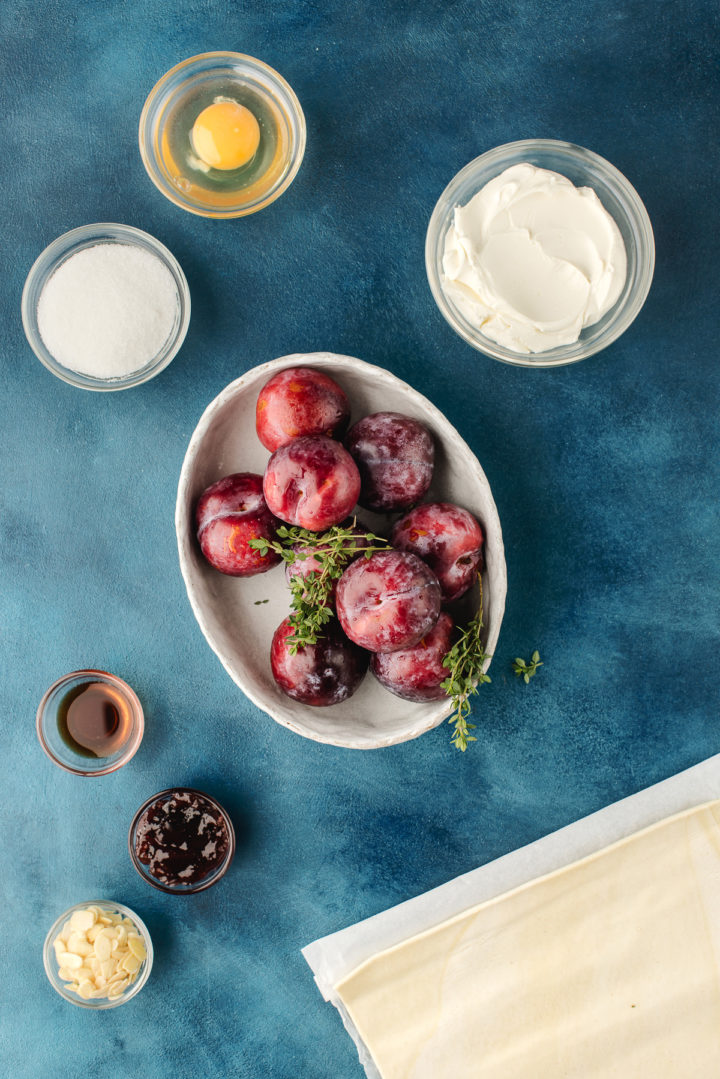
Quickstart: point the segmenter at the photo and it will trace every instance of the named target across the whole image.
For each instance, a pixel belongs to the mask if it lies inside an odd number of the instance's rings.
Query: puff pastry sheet
[[[484,903],[370,958],[337,985],[335,990],[384,1079],[718,1079],[720,1069],[720,802],[713,802],[669,818],[580,861]]]

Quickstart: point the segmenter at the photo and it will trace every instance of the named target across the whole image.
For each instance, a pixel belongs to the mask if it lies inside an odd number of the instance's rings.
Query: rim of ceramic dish
[[[438,711],[407,731],[361,744],[350,738],[326,737],[317,732],[312,732],[284,717],[274,714],[248,681],[238,675],[231,658],[219,643],[204,611],[197,582],[193,579],[191,548],[194,534],[188,526],[189,476],[198,449],[215,417],[236,394],[261,377],[269,378],[277,372],[300,363],[323,370],[335,367],[340,363],[350,364],[351,369],[362,372],[381,385],[389,382],[402,389],[412,401],[422,408],[432,424],[452,430],[479,483],[486,489],[493,511],[494,553],[498,561],[499,587],[497,595],[492,593],[492,623],[488,617],[488,635],[486,646],[489,656],[482,670],[487,671],[497,644],[505,610],[507,590],[507,569],[500,519],[489,482],[478,459],[457,430],[437,407],[417,390],[387,370],[360,359],[342,354],[321,352],[286,355],[256,366],[226,386],[205,408],[190,439],[183,462],[179,479],[175,513],[175,523],[181,571],[193,613],[207,642],[232,680],[252,703],[277,723],[301,736],[320,743],[348,749],[372,750],[401,744],[414,739],[437,727],[450,716],[453,710],[451,702],[438,702]]]
[[[426,237],[425,262],[429,285],[440,312],[455,332],[476,350],[507,364],[536,368],[561,366],[585,359],[608,347],[631,325],[643,306],[652,282],[655,258],[654,236],[647,210],[634,187],[614,165],[595,152],[565,141],[548,139],[526,139],[503,144],[476,157],[455,175],[440,196],[431,215]],[[628,256],[628,276],[618,301],[598,322],[584,330],[577,342],[534,354],[517,353],[491,340],[470,323],[446,294],[442,285],[442,265],[444,242],[456,205],[465,205],[474,194],[508,167],[525,161],[560,172],[565,165],[573,184],[593,187],[621,231]]]
[[[137,995],[147,982],[153,966],[154,952],[151,936],[143,920],[132,910],[125,905],[108,900],[93,899],[78,903],[69,908],[56,920],[47,933],[43,947],[43,961],[46,974],[51,985],[62,998],[77,1006],[92,1010],[105,1010],[124,1004]],[[131,920],[142,936],[146,951],[146,957],[143,961],[138,977],[119,998],[111,1000],[104,998],[86,1000],[69,990],[57,975],[58,966],[54,958],[53,942],[65,922],[75,911],[84,909],[90,906],[96,906],[104,910],[120,913]]]
[[[236,848],[236,838],[233,823],[227,811],[214,796],[195,788],[177,786],[160,791],[146,800],[135,813],[128,832],[128,849],[133,866],[144,881],[165,894],[182,895],[196,894],[211,887],[224,877],[233,860]],[[135,850],[135,835],[139,819],[146,809],[161,799],[171,797],[178,793],[187,793],[198,796],[215,807],[224,820],[228,834],[228,850],[223,861],[207,878],[186,887],[165,885],[154,878],[139,859]]]
[[[141,703],[134,690],[123,680],[117,676],[105,671],[93,669],[81,669],[67,674],[58,679],[47,689],[40,702],[36,716],[36,727],[39,741],[44,751],[53,763],[69,773],[83,777],[95,777],[109,774],[123,767],[136,753],[142,741],[144,730],[144,713]],[[118,690],[127,700],[132,713],[133,725],[132,734],[120,755],[105,766],[93,769],[85,768],[69,763],[70,759],[61,759],[51,746],[46,736],[45,723],[49,718],[47,710],[50,701],[64,685],[76,680],[92,682],[103,682]]]
[[[74,387],[100,392],[124,390],[147,382],[169,365],[183,344],[190,321],[191,305],[189,288],[182,268],[167,247],[149,233],[135,227],[119,223],[101,222],[77,227],[59,236],[44,249],[32,265],[25,282],[21,303],[21,310],[24,332],[30,346],[40,362],[58,378]],[[37,319],[37,305],[46,283],[64,261],[81,250],[105,243],[125,244],[148,251],[160,259],[172,275],[177,290],[178,306],[173,329],[158,355],[141,368],[125,377],[113,379],[94,378],[72,370],[59,363],[46,347],[40,334]]]
[[[268,64],[247,54],[231,51],[213,51],[194,55],[173,66],[155,84],[148,95],[140,116],[138,136],[140,154],[145,168],[154,185],[170,202],[195,215],[216,219],[230,219],[250,215],[268,206],[284,193],[296,177],[304,156],[307,133],[305,117],[297,95],[284,77]],[[183,197],[182,192],[171,183],[162,166],[156,143],[157,130],[169,103],[180,90],[189,87],[194,76],[222,69],[224,65],[246,78],[251,73],[259,76],[264,80],[263,87],[279,110],[287,127],[289,146],[286,170],[275,185],[255,202],[220,209]]]

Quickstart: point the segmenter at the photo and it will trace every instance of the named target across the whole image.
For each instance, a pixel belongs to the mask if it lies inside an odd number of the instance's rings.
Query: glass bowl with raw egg
[[[233,52],[210,52],[191,57],[169,70],[151,90],[140,117],[139,140],[141,157],[152,182],[171,201],[187,211],[212,218],[232,218],[251,214],[270,204],[284,192],[297,174],[305,151],[306,125],[300,104],[290,85],[268,65],[247,55]]]
[[[580,361],[609,346],[629,327],[643,306],[651,284],[655,258],[653,233],[648,214],[636,190],[617,168],[593,151],[558,140],[532,139],[501,145],[474,159],[456,175],[439,198],[431,217],[426,238],[425,259],[429,284],[439,310],[453,329],[473,348],[507,364],[531,367],[553,367]]]
[[[38,737],[43,749],[55,764],[73,774],[83,776],[100,776],[116,771],[133,757],[141,743],[144,731],[144,712],[138,697],[129,685],[115,675],[99,670],[85,669],[72,672],[55,681],[45,693],[38,708],[36,722]]]

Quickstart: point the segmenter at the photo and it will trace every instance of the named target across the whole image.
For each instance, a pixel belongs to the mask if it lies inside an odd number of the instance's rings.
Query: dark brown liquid
[[[97,681],[74,686],[61,700],[58,709],[58,728],[63,741],[79,755],[91,758],[107,758],[119,751],[127,740],[132,730],[132,713],[123,695],[112,686]]]

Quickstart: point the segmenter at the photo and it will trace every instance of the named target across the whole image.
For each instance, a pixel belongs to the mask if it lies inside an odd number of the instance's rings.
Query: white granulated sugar
[[[76,253],[62,263],[45,284],[38,301],[37,316],[39,333],[47,349],[60,364],[72,370],[94,378],[121,378],[141,369],[158,355],[173,330],[179,306],[178,290],[172,274],[159,258],[143,248],[121,243],[100,243]]]

